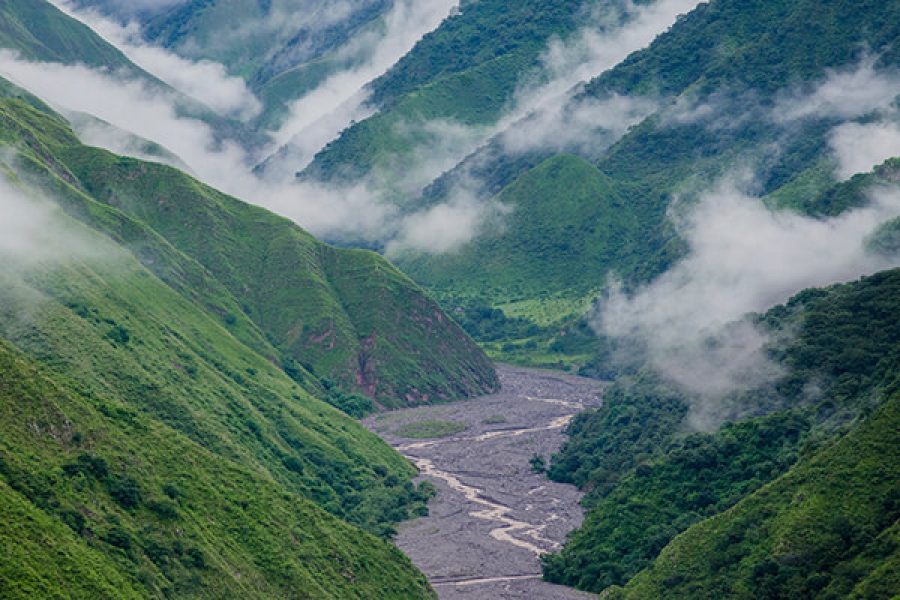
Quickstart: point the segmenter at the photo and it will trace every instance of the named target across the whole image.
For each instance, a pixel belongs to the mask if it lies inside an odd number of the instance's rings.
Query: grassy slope
[[[374,253],[339,250],[325,246],[288,221],[218,193],[169,168],[116,157],[105,152],[86,149],[78,144],[56,150],[90,193],[151,225],[176,247],[206,267],[241,302],[241,310],[254,320],[276,347],[295,360],[338,382],[342,388],[367,393],[386,405],[456,399],[495,389],[497,382],[492,367],[482,353],[453,321],[444,318],[436,304],[409,280]],[[441,341],[441,359],[420,349],[431,347],[436,339]]]
[[[474,290],[500,302],[545,296],[562,291],[569,297],[584,296],[602,284],[607,263],[627,263],[640,257],[644,250],[638,237],[640,219],[655,209],[634,193],[633,187],[610,179],[584,159],[571,155],[562,155],[546,161],[520,177],[496,197],[512,210],[503,228],[478,238],[458,252],[432,257],[411,257],[399,260],[407,272],[425,285],[440,290]],[[581,263],[587,255],[597,259],[581,268],[573,268],[573,262]],[[529,256],[531,260],[515,263],[516,258]]]
[[[547,558],[546,573],[551,580],[599,591],[612,584],[623,584],[648,565],[672,538],[693,524],[726,509],[788,469],[799,455],[807,456],[837,431],[842,431],[861,414],[867,414],[894,389],[900,362],[897,350],[900,337],[896,317],[900,270],[878,274],[855,283],[802,293],[785,306],[773,309],[760,320],[776,332],[794,332],[786,341],[774,345],[769,352],[786,369],[783,379],[752,392],[730,398],[726,402],[768,415],[727,425],[717,433],[683,436],[679,430],[688,398],[650,380],[618,383],[602,409],[576,419],[570,431],[571,439],[552,463],[551,476],[591,489],[586,501],[590,511],[582,527],[574,533],[561,554]],[[821,391],[817,397],[808,394],[813,384]]]
[[[152,597],[213,598],[230,596],[318,598],[431,597],[425,582],[404,557],[388,543],[354,529],[272,479],[268,473],[210,451],[157,420],[108,396],[95,394],[27,358],[0,341],[0,501],[5,519],[0,566],[0,594],[5,598],[129,598]]]
[[[77,178],[54,153],[76,143],[64,120],[21,99],[3,101],[0,107],[0,141],[21,153],[16,163],[20,176],[45,190],[70,214],[110,237],[107,241],[66,219],[66,228],[88,235],[102,260],[74,260],[57,269],[28,272],[28,277],[3,276],[0,334],[44,366],[54,381],[64,381],[124,428],[137,419],[165,430],[227,465],[240,464],[270,484],[275,495],[306,499],[372,532],[390,533],[393,522],[421,509],[424,495],[408,482],[414,471],[402,458],[346,416],[309,395],[322,389],[310,374],[297,367],[292,381],[280,368],[279,354],[221,283],[209,271],[142,222],[83,193]],[[139,518],[116,543],[134,545],[147,553],[160,552]],[[370,585],[425,590],[409,568],[398,563],[395,583],[378,580]],[[297,564],[277,573],[293,582],[310,575]],[[263,543],[244,549],[248,561],[264,561]],[[228,540],[209,534],[206,546],[219,554]],[[34,512],[18,499],[9,499],[19,514]],[[187,551],[172,540],[167,559]],[[340,598],[355,593],[349,585],[331,594]],[[237,487],[234,497],[253,498],[257,494]],[[316,530],[308,538],[319,543],[327,536]],[[28,463],[22,463],[19,475],[30,476]],[[258,576],[267,580],[275,574],[272,569]],[[36,570],[27,577],[42,577],[43,570]],[[142,478],[136,478],[140,489],[147,487]],[[363,534],[349,528],[354,539]],[[358,590],[374,589],[364,582]],[[164,446],[148,440],[148,447]]]
[[[279,354],[210,272],[141,222],[84,194],[71,172],[50,151],[72,136],[64,120],[19,99],[0,102],[0,143],[19,152],[15,165],[21,179],[37,186],[93,231],[60,214],[58,227],[93,249],[88,255],[21,270],[5,260],[0,289],[0,336],[19,347],[2,346],[4,387],[13,396],[1,403],[13,416],[4,417],[2,491],[4,514],[16,514],[3,535],[22,535],[23,543],[14,550],[4,542],[3,597],[110,596],[110,586],[145,597],[168,591],[180,596],[325,597],[428,597],[423,579],[394,548],[324,512],[322,508],[370,531],[387,535],[395,522],[422,508],[426,493],[415,490],[409,480],[415,472],[405,460],[347,416],[309,395],[321,389],[313,376],[297,369],[302,386],[279,369]],[[111,472],[71,482],[59,469],[84,453],[105,459]],[[31,398],[48,401],[55,394],[61,414],[45,425]],[[175,505],[160,491],[167,482],[178,488]],[[52,555],[41,540],[55,539]],[[154,266],[159,279],[140,263]]]
[[[163,279],[204,298],[203,302],[242,340],[268,356],[278,357],[270,342],[288,359],[335,381],[342,389],[370,394],[385,405],[458,399],[496,389],[497,378],[487,358],[452,320],[445,318],[438,307],[411,281],[374,254],[339,250],[325,246],[287,220],[214,191],[170,167],[117,157],[104,151],[81,146],[65,124],[19,103],[7,103],[3,109],[10,134],[8,141],[29,140],[34,151],[64,179],[83,187],[97,198],[147,223],[175,247],[193,260],[175,269],[158,261],[156,250],[146,249],[145,264]],[[431,345],[440,339],[441,359],[420,349]],[[185,273],[192,283],[178,283],[172,272]],[[103,224],[127,237],[118,224]],[[375,296],[383,299],[377,303],[367,301]]]
[[[27,1],[6,0],[0,6],[0,46],[17,50],[26,59],[39,61],[69,63],[75,61],[89,66],[125,70],[135,75],[144,74],[120,52],[111,46],[86,26],[71,19],[45,0]]]

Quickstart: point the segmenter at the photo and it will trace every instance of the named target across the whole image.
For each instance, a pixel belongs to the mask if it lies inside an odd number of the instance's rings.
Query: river
[[[503,386],[501,392],[452,404],[405,409],[367,418],[364,423],[418,466],[422,477],[433,483],[439,492],[429,505],[429,516],[403,524],[395,542],[428,577],[442,600],[487,599],[581,600],[592,596],[564,587],[549,584],[540,580],[540,555],[560,549],[567,533],[581,523],[580,493],[572,486],[555,483],[532,471],[528,461],[536,454],[548,458],[564,441],[563,429],[579,411],[601,404],[602,382],[553,372],[502,366],[498,370]],[[402,435],[412,423],[442,422],[466,429],[443,438],[411,439]]]

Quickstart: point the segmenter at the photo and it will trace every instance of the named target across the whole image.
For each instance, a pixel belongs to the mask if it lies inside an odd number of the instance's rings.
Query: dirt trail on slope
[[[498,370],[504,387],[499,393],[449,405],[410,408],[368,418],[363,422],[416,464],[424,478],[435,484],[439,495],[431,502],[429,516],[404,524],[395,542],[426,573],[442,600],[518,599],[579,600],[592,596],[540,581],[540,555],[560,549],[567,533],[581,523],[580,493],[574,487],[555,483],[531,471],[528,460],[536,453],[547,458],[565,441],[562,431],[579,411],[601,404],[602,382],[551,372],[501,366]],[[425,421],[449,421],[466,424],[468,429],[456,435],[438,439],[412,440],[398,436],[394,431],[405,425]]]

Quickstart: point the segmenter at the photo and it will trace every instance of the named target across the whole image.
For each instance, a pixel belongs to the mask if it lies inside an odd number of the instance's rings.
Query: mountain
[[[329,7],[311,0],[275,0],[267,2],[244,0],[225,2],[217,0],[191,0],[142,6],[106,0],[80,0],[77,5],[83,8],[92,8],[123,22],[137,20],[143,27],[143,34],[148,41],[194,59],[210,60],[226,65],[230,72],[241,75],[249,81],[260,83],[293,68],[316,61],[342,45],[390,8],[392,3],[385,0],[352,0],[339,7]],[[224,44],[223,39],[240,42]]]
[[[756,319],[769,330],[769,353],[783,374],[776,380],[719,401],[741,416],[712,433],[691,433],[685,422],[688,407],[701,401],[646,372],[632,380],[622,378],[602,409],[578,417],[570,430],[571,437],[550,468],[551,477],[586,487],[588,516],[560,553],[546,559],[546,575],[552,580],[598,591],[634,581],[635,597],[656,597],[662,586],[675,597],[693,597],[716,591],[737,597],[782,597],[825,593],[828,586],[847,595],[864,572],[850,576],[838,563],[864,562],[879,535],[889,536],[899,514],[894,503],[897,479],[889,474],[898,456],[895,437],[888,433],[896,416],[896,392],[900,339],[895,317],[900,271],[893,270],[822,290],[808,290]],[[885,557],[883,573],[872,572],[868,586],[887,588],[891,559]],[[851,539],[828,537],[841,520],[852,522]],[[700,550],[700,532],[718,537],[716,550]],[[679,573],[661,584],[655,574],[666,570]],[[760,579],[743,581],[727,565]],[[733,531],[759,531],[738,541]],[[655,579],[655,593],[637,583]],[[772,497],[803,498],[801,506]],[[845,504],[832,501],[843,495]],[[688,559],[697,566],[684,567]]]
[[[553,332],[569,331],[612,272],[629,287],[651,280],[683,256],[684,245],[666,217],[673,199],[687,200],[740,164],[754,172],[758,194],[789,205],[802,195],[813,197],[836,182],[830,143],[832,132],[847,122],[870,122],[877,111],[866,99],[802,114],[789,108],[815,96],[817,88],[856,69],[889,80],[897,66],[895,3],[802,3],[713,1],[694,7],[648,45],[609,70],[601,68],[567,94],[558,91],[560,107],[551,102],[497,131],[515,98],[542,89],[539,66],[551,39],[557,48],[579,48],[580,35],[595,34],[599,45],[629,25],[628,14],[613,22],[591,20],[574,5],[517,6],[515,13],[499,19],[500,3],[480,2],[444,22],[390,71],[370,85],[379,113],[348,128],[301,174],[303,179],[337,181],[360,178],[380,182],[388,199],[411,213],[454,203],[459,195],[473,192],[482,206],[504,206],[506,215],[499,226],[473,232],[471,241],[444,253],[414,248],[392,249],[391,259],[451,308],[474,304],[532,322],[545,332],[529,338],[508,337],[489,348],[505,357],[521,356],[499,350],[533,341],[542,357],[566,342]],[[458,140],[476,139],[476,146],[452,145]],[[547,324],[543,313],[556,313],[558,320]],[[493,32],[486,43],[479,34],[485,30]],[[452,151],[444,155],[444,141]]]
[[[900,560],[898,553],[897,463],[898,394],[894,393],[883,407],[856,428],[769,485],[756,492],[725,513],[694,526],[664,549],[651,568],[637,576],[622,590],[611,591],[606,598],[691,598],[717,592],[736,598],[776,598],[806,596],[878,599],[895,597],[899,582]]]
[[[47,1],[27,2],[4,1],[0,7],[2,18],[0,25],[0,46],[18,51],[25,59],[63,63],[78,62],[90,66],[117,70],[122,69],[135,75],[140,74],[147,75],[130,62],[125,55],[110,45],[88,27],[70,18]]]
[[[567,36],[576,30],[583,3],[568,0],[550,4],[530,0],[513,4],[499,0],[462,1],[459,11],[426,36],[385,74],[368,85],[371,90],[370,102],[379,108],[378,113],[349,127],[339,138],[323,148],[303,174],[307,179],[328,180],[363,177],[383,168],[393,178],[396,167],[415,157],[416,151],[438,142],[422,125],[432,121],[445,121],[474,127],[491,125],[502,116],[503,109],[513,100],[520,78],[540,65],[540,56],[551,38]]]
[[[431,597],[426,581],[396,549],[373,535],[389,536],[395,523],[423,509],[430,490],[410,483],[415,471],[404,459],[330,403],[357,414],[372,409],[372,401],[350,392],[370,393],[381,406],[454,399],[495,388],[497,379],[488,360],[457,326],[424,293],[376,254],[326,247],[292,223],[212,190],[171,167],[113,155],[81,144],[65,120],[28,93],[3,80],[0,104],[4,211],[18,220],[4,226],[0,331],[4,408],[9,413],[0,451],[4,513],[18,516],[5,534],[19,539],[14,560],[5,560],[0,584],[5,597],[33,597],[64,588],[83,598],[116,590],[128,596],[281,596],[303,590],[310,597]]]
[[[4,598],[65,597],[76,598],[140,598],[166,596],[206,598],[240,595],[253,598],[292,597],[314,598],[433,597],[424,579],[393,545],[344,523],[254,465],[223,456],[147,414],[139,405],[130,406],[110,394],[100,397],[2,342],[0,346],[0,403],[4,415],[0,445],[0,505],[7,520],[2,532],[4,559],[0,568],[0,590]]]
[[[0,4],[0,14],[4,18],[0,30],[0,48],[8,50],[24,60],[40,63],[56,63],[72,66],[85,66],[106,74],[113,74],[123,82],[132,82],[142,85],[147,96],[157,94],[170,99],[175,112],[179,117],[199,120],[207,124],[217,141],[227,140],[248,147],[253,147],[262,143],[262,137],[246,124],[230,116],[223,116],[198,100],[179,91],[131,61],[125,54],[84,24],[73,18],[46,0],[27,2],[9,0]]]

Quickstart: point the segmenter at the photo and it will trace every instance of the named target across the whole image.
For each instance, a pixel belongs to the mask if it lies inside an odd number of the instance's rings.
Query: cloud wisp
[[[849,280],[896,265],[898,257],[889,257],[867,250],[866,240],[879,225],[900,215],[900,190],[875,192],[869,205],[830,219],[815,219],[792,212],[768,209],[759,198],[745,194],[736,179],[727,179],[701,197],[698,203],[678,216],[672,212],[673,221],[690,248],[688,256],[654,281],[629,296],[616,287],[600,307],[594,324],[599,333],[615,338],[635,340],[645,349],[650,363],[661,373],[696,397],[691,417],[694,426],[704,429],[717,426],[728,410],[718,403],[726,393],[759,385],[779,372],[763,355],[767,337],[743,318],[749,313],[763,311],[786,300],[803,289]]]
[[[85,24],[128,57],[135,64],[184,94],[202,103],[223,116],[245,121],[259,114],[263,107],[241,78],[230,76],[223,65],[209,60],[189,60],[160,47],[149,45],[144,42],[139,25],[135,21],[124,25],[105,17],[97,11],[78,9],[71,0],[50,0],[62,11]]]
[[[632,126],[655,110],[658,104],[651,98],[614,95],[603,99],[577,98],[580,84],[611,68],[631,53],[646,46],[675,22],[678,15],[690,11],[700,3],[696,0],[660,0],[652,4],[638,6],[629,1],[614,6],[607,13],[591,15],[587,26],[568,40],[554,40],[541,58],[539,66],[523,78],[513,98],[496,123],[482,126],[469,126],[449,120],[434,120],[414,123],[400,122],[398,132],[404,139],[417,140],[413,154],[430,158],[419,163],[411,174],[404,165],[390,165],[382,168],[391,174],[392,182],[401,195],[414,196],[426,185],[465,159],[492,138],[497,138],[504,152],[512,155],[533,151],[554,151],[573,150],[597,152],[615,142]],[[456,187],[442,204],[427,209],[429,217],[416,220],[423,225],[435,223],[442,213],[450,229],[457,230],[453,225],[467,222],[473,214],[491,215],[494,220],[510,211],[482,192],[482,187],[470,173],[456,181]],[[430,253],[444,244],[427,243],[435,237],[428,235],[415,235],[404,225],[405,235],[390,246],[393,252],[401,248]],[[459,241],[451,247],[456,250],[478,234],[473,228],[467,236],[449,236]]]
[[[375,109],[367,105],[369,94],[365,89],[366,85],[381,75],[412,49],[422,36],[436,28],[459,4],[459,0],[398,0],[384,18],[383,27],[369,31],[350,42],[341,53],[366,58],[361,61],[352,61],[350,67],[332,74],[310,92],[291,104],[288,117],[278,131],[273,134],[277,146],[289,145],[289,156],[293,170],[302,170],[312,159],[317,151],[334,138],[353,121],[361,120],[373,114]]]
[[[74,111],[90,115],[107,123],[99,133],[93,131],[88,139],[114,152],[138,148],[134,135],[158,144],[181,159],[193,175],[209,185],[249,202],[263,206],[294,220],[314,234],[334,241],[363,239],[376,243],[389,239],[403,227],[403,216],[397,207],[384,202],[372,182],[366,181],[345,185],[327,185],[259,177],[253,171],[253,158],[235,144],[216,140],[215,132],[205,122],[180,116],[176,108],[177,98],[141,81],[124,80],[112,74],[77,66],[27,61],[8,51],[0,51],[0,74],[49,103],[64,113]],[[141,152],[133,152],[143,158],[151,158]]]
[[[109,261],[112,254],[90,238],[80,225],[64,217],[60,208],[36,187],[27,185],[16,175],[16,157],[9,149],[0,149],[0,272],[7,275],[57,266],[79,259]]]

